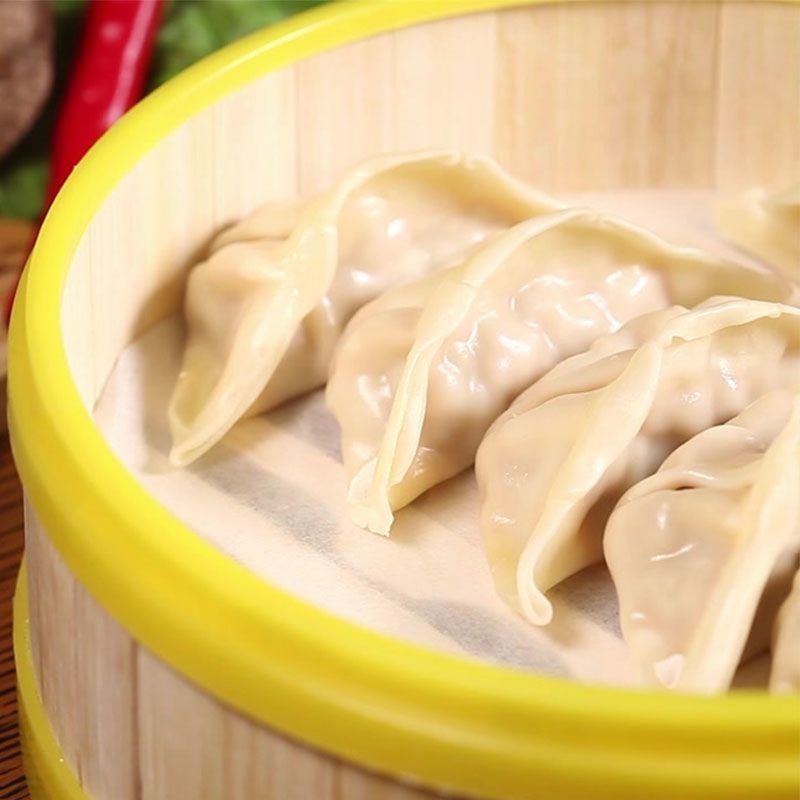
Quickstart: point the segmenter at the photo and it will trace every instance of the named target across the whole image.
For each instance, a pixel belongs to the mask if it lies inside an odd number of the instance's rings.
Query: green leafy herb
[[[320,4],[323,0],[172,0],[166,9],[163,23],[159,31],[150,82],[151,88],[159,85],[196,61],[225,45],[260,28],[274,23],[286,17]]]
[[[35,125],[17,146],[0,164],[0,217],[35,219],[39,215],[43,202],[47,179],[47,163],[50,138],[57,107],[57,100],[63,89],[77,42],[85,0],[54,0],[53,5],[55,20],[55,47],[54,84],[51,96]]]
[[[320,4],[326,0],[169,0],[157,38],[148,83],[149,90],[156,87],[193,63],[236,39],[286,17]],[[20,144],[0,165],[0,216],[32,219],[38,216],[42,208],[47,178],[47,162],[49,146],[58,100],[73,57],[86,0],[54,0],[56,23],[56,82],[52,96],[38,122]]]

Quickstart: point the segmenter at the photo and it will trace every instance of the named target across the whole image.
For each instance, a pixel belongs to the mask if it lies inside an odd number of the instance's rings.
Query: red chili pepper
[[[85,14],[80,43],[63,99],[58,112],[51,146],[50,173],[45,202],[45,212],[75,165],[100,136],[139,99],[143,90],[154,42],[165,0],[90,0]],[[8,322],[16,288],[15,284],[7,299],[6,318]]]

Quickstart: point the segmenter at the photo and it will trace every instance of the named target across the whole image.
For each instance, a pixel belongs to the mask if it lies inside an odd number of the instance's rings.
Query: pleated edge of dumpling
[[[787,676],[776,670],[777,653],[785,648],[789,648],[800,652],[800,640],[791,637],[792,630],[786,620],[796,614],[800,617],[800,566],[799,564],[792,582],[791,590],[780,606],[775,617],[771,639],[771,649],[773,656],[769,680],[769,691],[776,694],[789,694],[800,693],[800,663],[796,667],[796,674]]]
[[[508,173],[493,160],[485,156],[475,155],[459,150],[433,149],[429,150],[378,156],[362,161],[339,178],[332,188],[314,200],[308,202],[298,213],[297,223],[284,244],[286,251],[299,244],[312,228],[323,229],[334,224],[349,196],[360,187],[382,173],[408,165],[436,161],[455,167],[460,166],[471,168],[477,165],[486,171],[487,175],[516,199],[547,207],[558,207],[556,201],[544,194],[532,189]],[[213,397],[220,385],[225,383],[225,367],[221,372],[207,400],[191,421],[180,419],[175,411],[176,399],[180,390],[180,377],[170,401],[170,426],[173,442],[169,456],[171,463],[178,467],[187,466],[214,446],[237,421],[268,384],[274,372],[287,350],[292,337],[284,337],[280,350],[265,378],[259,373],[262,384],[257,392],[250,391],[245,394],[249,401],[234,402],[223,415],[224,423],[201,422],[207,415],[219,417],[219,411],[205,413],[207,409],[214,407]],[[310,302],[311,308],[321,300],[333,281],[338,265],[334,263],[326,280],[320,280]],[[296,287],[299,276],[289,274],[296,280],[284,281],[284,296]],[[294,330],[298,327],[309,308],[296,315]]]
[[[702,308],[688,310],[667,320],[663,329],[635,348],[634,356],[619,376],[601,390],[605,396],[611,393],[624,381],[641,380],[635,374],[638,369],[645,376],[655,368],[658,373],[653,379],[650,393],[640,391],[636,399],[641,402],[657,390],[663,352],[677,340],[687,341],[712,335],[722,329],[736,325],[753,323],[763,319],[774,319],[785,313],[800,318],[800,309],[773,302],[748,300],[744,298],[724,298],[714,306],[701,304]],[[558,488],[555,480],[548,493],[542,512],[520,556],[517,567],[518,597],[523,616],[535,625],[547,625],[552,617],[552,605],[546,595],[548,589],[540,590],[535,577],[538,560],[546,546],[553,541],[552,531],[579,499],[574,490],[561,491],[561,495],[573,498],[573,502],[566,504],[558,500]],[[629,408],[623,413],[610,412],[610,417],[618,423],[607,426],[617,439],[620,433],[618,419],[629,421]],[[581,453],[574,445],[559,470],[559,474],[568,472]],[[532,546],[537,529],[541,526],[552,532],[543,538],[536,537],[536,545]],[[589,435],[599,427],[594,417],[583,429]],[[651,396],[644,417],[636,430],[638,434],[653,402]],[[547,526],[541,522],[549,508],[553,518],[552,523],[546,518]],[[589,446],[584,439],[578,444],[582,451]],[[635,432],[622,449],[628,448],[635,437]],[[592,486],[581,489],[580,497],[585,495]],[[605,470],[613,461],[613,457],[606,465]]]
[[[285,355],[292,337],[285,335],[277,348],[270,348],[272,368],[260,370],[249,370],[248,386],[260,383],[259,388],[244,392],[245,401],[237,398],[236,402],[226,405],[219,402],[220,387],[230,382],[228,366],[232,357],[228,354],[213,387],[197,414],[190,420],[180,417],[177,408],[183,377],[179,377],[170,399],[168,413],[172,444],[169,455],[170,462],[177,467],[186,467],[214,447],[242,416],[268,384],[281,360]],[[338,239],[335,220],[350,195],[361,186],[382,172],[426,159],[452,160],[458,164],[464,157],[463,153],[443,151],[430,151],[425,153],[380,156],[363,162],[342,176],[332,188],[317,198],[307,202],[299,210],[295,226],[281,247],[288,252],[299,248],[312,230],[327,232],[330,246],[335,253]],[[291,271],[284,274],[276,292],[282,301],[276,305],[281,310],[292,307],[291,300],[301,276]],[[329,274],[326,279],[320,280],[309,302],[312,307],[321,300],[333,281],[338,264],[334,254],[333,261],[326,259]],[[303,309],[294,314],[293,336],[308,311]],[[230,351],[236,350],[240,338],[237,333]],[[219,251],[228,245],[237,243],[226,241]]]
[[[567,209],[523,221],[488,241],[460,267],[451,271],[457,278],[447,277],[437,286],[425,306],[413,342],[406,359],[390,410],[389,419],[376,456],[362,466],[351,480],[348,494],[353,522],[374,532],[388,535],[394,519],[390,495],[392,487],[400,483],[410,467],[418,448],[426,410],[430,368],[441,345],[463,320],[481,287],[493,274],[505,264],[517,248],[542,231],[552,228],[564,221],[591,213],[584,210]]]
[[[711,597],[687,648],[680,676],[674,688],[679,691],[714,693],[726,690],[732,679],[765,586],[772,570],[781,553],[791,542],[791,533],[779,538],[774,535],[774,515],[785,517],[787,502],[793,506],[793,520],[800,521],[800,503],[795,488],[800,482],[800,394],[795,390],[790,417],[762,457],[758,477],[747,492],[745,524],[753,528],[749,534],[742,535],[742,545],[727,563],[715,584]],[[743,571],[751,571],[759,563],[763,568],[758,590],[747,610],[747,618],[724,622],[710,610],[725,604],[722,598],[734,598],[740,606],[743,602],[742,593],[736,587]],[[710,652],[712,659],[718,661],[718,640],[709,645],[704,641],[710,628],[712,634],[730,641],[732,626],[736,628],[735,636],[741,640],[741,647],[729,654],[733,661],[728,665],[724,674],[715,675],[701,649]]]
[[[178,404],[186,385],[186,372],[180,375],[171,396],[168,408],[168,415],[172,444],[169,455],[170,462],[177,467],[188,466],[216,445],[239,420],[256,400],[266,384],[263,380],[263,373],[272,374],[284,355],[294,334],[294,328],[289,335],[290,324],[285,327],[286,334],[281,341],[271,340],[275,345],[260,352],[264,362],[258,370],[251,364],[245,375],[244,388],[241,379],[236,381],[236,372],[229,364],[236,359],[229,354],[246,349],[243,343],[251,338],[245,329],[243,339],[239,329],[217,380],[197,413],[189,422],[178,413]],[[267,305],[278,309],[291,319],[299,317],[293,309],[293,287],[282,286],[279,291],[271,296]]]
[[[595,413],[585,421],[580,433],[570,448],[549,488],[540,514],[518,559],[516,574],[518,601],[524,617],[535,625],[548,625],[552,618],[553,608],[546,592],[553,587],[540,588],[537,573],[542,553],[556,541],[560,525],[571,510],[597,483],[610,466],[632,443],[650,411],[660,375],[664,346],[650,340],[637,348],[633,357],[616,378],[598,390],[598,401],[594,404]],[[613,446],[604,448],[605,457],[602,473],[598,475],[597,446],[594,440],[598,432],[602,435],[613,439]],[[632,398],[638,411],[632,414],[628,398]],[[589,471],[579,469],[582,460],[590,465]],[[620,414],[620,403],[625,399],[626,413]],[[586,459],[586,450],[595,453],[592,459]],[[576,475],[580,478],[580,489],[575,489]],[[602,424],[609,417],[614,424]],[[635,390],[629,387],[630,382],[636,385]],[[625,427],[620,427],[620,420],[625,421]]]

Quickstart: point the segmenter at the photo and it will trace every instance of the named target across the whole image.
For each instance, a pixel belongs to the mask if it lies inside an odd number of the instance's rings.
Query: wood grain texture
[[[714,130],[717,29],[720,10],[718,3],[652,2],[545,6],[535,14],[524,8],[504,13],[499,20],[497,66],[498,96],[496,115],[498,156],[524,178],[547,189],[563,191],[646,187],[653,188],[712,187],[711,159]]]
[[[777,190],[784,189],[800,182],[800,14],[797,7],[784,4],[770,4],[760,8],[738,3],[723,4],[719,32],[717,94],[717,115],[715,153],[716,184],[726,189],[761,184]]]
[[[15,286],[22,268],[35,232],[35,227],[30,221],[0,218],[0,303],[0,307],[5,308],[6,298]],[[0,430],[5,431],[7,427],[5,380],[7,369],[7,333],[5,324],[0,324]]]
[[[211,697],[138,644],[106,614],[68,570],[30,509],[26,510],[26,550],[29,578],[30,640],[43,701],[63,754],[91,797],[97,800],[349,800],[354,797],[375,800],[431,800],[443,794],[404,785],[396,779],[373,774],[286,738]]]
[[[24,532],[22,492],[11,454],[6,428],[6,337],[5,326],[0,326],[0,759],[0,800],[29,800],[22,763],[17,717],[16,684],[13,655],[12,624],[13,613],[12,602],[16,584],[16,577],[24,547]],[[35,227],[27,221],[0,219],[0,297],[4,297],[21,269]]]
[[[23,550],[23,524],[22,493],[12,459],[7,435],[1,435],[0,440],[0,800],[29,800],[24,774],[18,733],[16,689],[12,640],[12,602],[19,565]]]
[[[632,0],[531,7],[450,20],[378,36],[321,54],[262,78],[191,118],[145,155],[102,204],[79,244],[66,284],[62,320],[68,359],[85,406],[91,410],[121,349],[148,325],[180,307],[183,275],[216,230],[261,202],[315,192],[357,161],[380,152],[427,147],[461,147],[495,155],[504,165],[541,188],[560,191],[605,190],[642,187],[711,189],[800,178],[800,7],[796,5]],[[286,739],[216,701],[132,641],[73,579],[31,513],[28,529],[32,641],[44,704],[70,763],[98,800],[151,800],[277,798],[419,800],[433,795],[357,769]]]

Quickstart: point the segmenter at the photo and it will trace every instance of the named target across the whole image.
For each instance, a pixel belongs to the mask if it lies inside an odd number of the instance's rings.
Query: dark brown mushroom
[[[9,151],[32,125],[39,113],[50,91],[53,74],[53,18],[51,4],[45,0],[0,0],[0,158]]]

